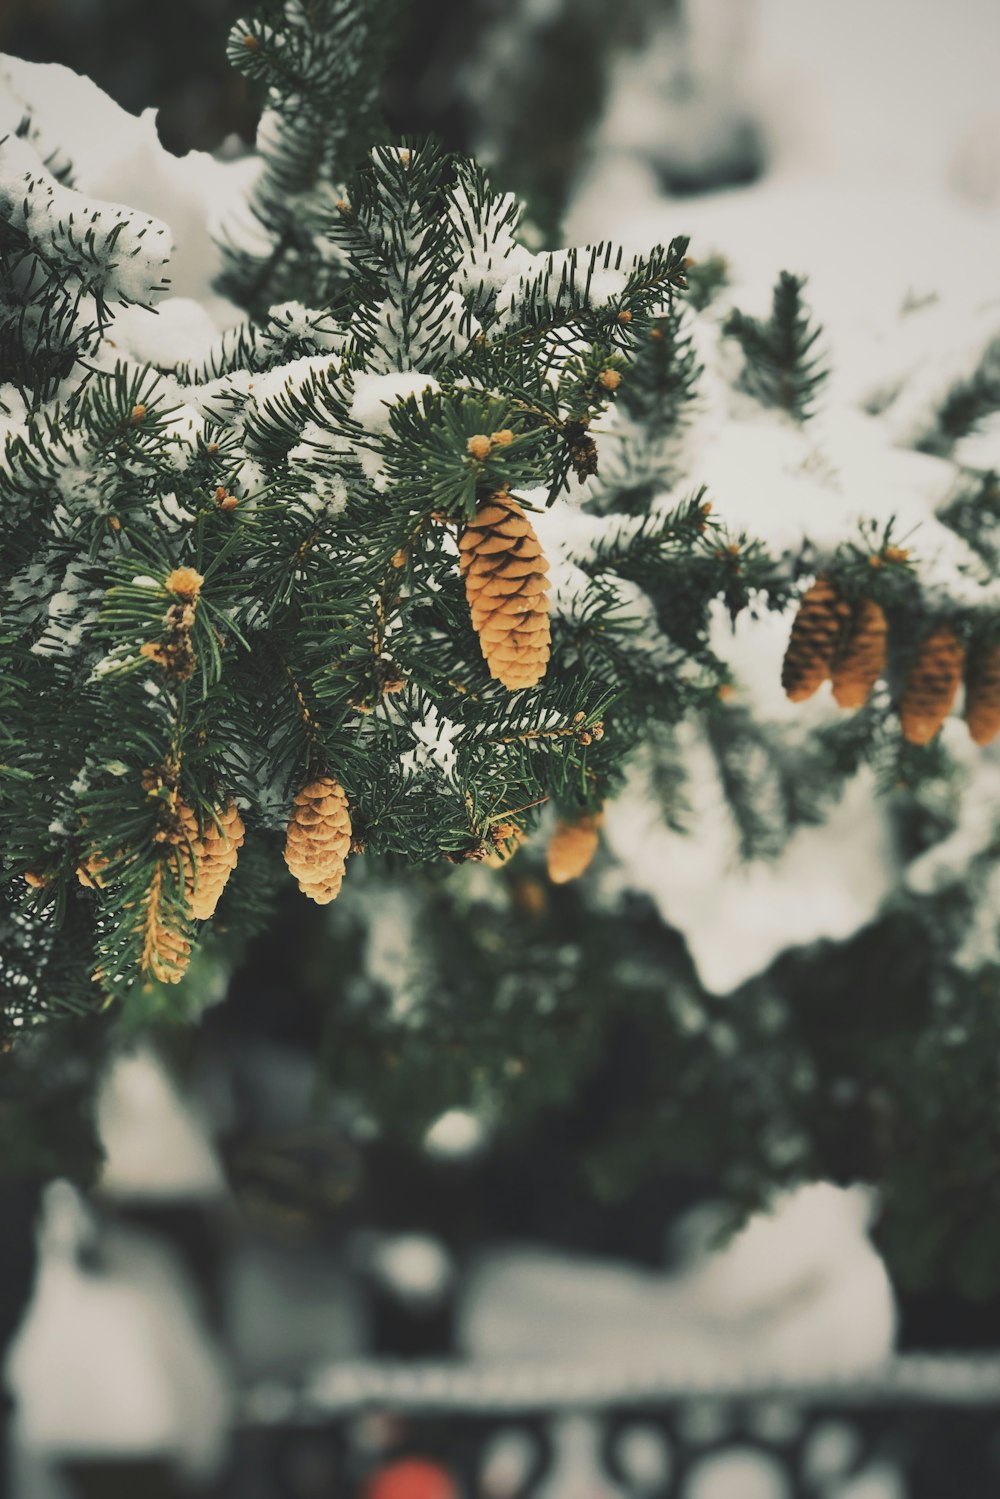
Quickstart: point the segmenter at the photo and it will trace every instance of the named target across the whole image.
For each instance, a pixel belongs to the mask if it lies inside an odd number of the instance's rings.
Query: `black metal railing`
[[[413,1365],[359,1362],[322,1369],[297,1389],[265,1385],[247,1394],[236,1446],[232,1493],[243,1499],[305,1499],[362,1494],[376,1473],[403,1459],[423,1458],[448,1471],[463,1499],[530,1499],[558,1480],[581,1499],[608,1490],[627,1499],[771,1499],[833,1499],[866,1476],[865,1499],[992,1499],[1000,1493],[1000,1357],[906,1356],[861,1374],[833,1373],[803,1380],[767,1368],[719,1369],[510,1368],[449,1363]]]

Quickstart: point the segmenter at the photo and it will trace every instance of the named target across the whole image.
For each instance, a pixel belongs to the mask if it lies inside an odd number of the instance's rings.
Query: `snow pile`
[[[109,1455],[165,1457],[191,1475],[209,1476],[219,1468],[228,1434],[231,1404],[227,1378],[177,1258],[148,1235],[118,1227],[98,1233],[80,1197],[68,1183],[56,1182],[47,1190],[39,1243],[40,1263],[33,1300],[7,1359],[7,1381],[17,1401],[13,1442],[36,1453],[67,1460]],[[81,1250],[87,1245],[101,1258],[99,1270],[84,1269],[80,1262]]]
[[[740,855],[738,831],[731,816],[712,753],[695,727],[685,725],[678,735],[688,775],[683,833],[649,814],[654,797],[641,767],[631,775],[625,791],[607,809],[604,827],[608,845],[621,863],[620,881],[650,895],[664,921],[682,932],[703,984],[711,993],[726,994],[766,967],[790,945],[844,939],[874,919],[895,885],[896,861],[890,833],[871,774],[864,770],[851,780],[843,798],[822,826],[797,829],[777,858],[748,862]],[[608,893],[614,892],[616,873],[607,880]]]
[[[460,1340],[470,1357],[499,1361],[670,1369],[682,1374],[714,1370],[734,1377],[743,1368],[801,1378],[858,1371],[878,1365],[892,1350],[895,1331],[894,1301],[886,1270],[866,1234],[871,1206],[867,1192],[817,1183],[781,1196],[770,1213],[756,1215],[726,1247],[712,1251],[704,1241],[689,1268],[672,1275],[645,1272],[612,1263],[564,1256],[535,1247],[495,1252],[482,1261],[466,1286],[460,1318]]]
[[[0,135],[17,130],[23,119],[29,122],[28,140],[34,157],[69,171],[72,188],[86,197],[130,205],[128,212],[170,227],[165,232],[172,291],[176,296],[197,301],[223,327],[234,321],[238,312],[213,290],[221,265],[217,239],[224,225],[245,215],[245,194],[258,168],[255,159],[221,162],[202,152],[190,152],[180,159],[164,149],[157,138],[154,109],[145,110],[138,119],[120,107],[90,80],[61,65],[31,63],[7,55],[0,62]]]
[[[197,1117],[191,1099],[182,1096],[154,1052],[144,1046],[134,1052],[116,1056],[103,1079],[97,1100],[97,1125],[105,1156],[98,1189],[104,1196],[132,1200],[216,1199],[225,1192],[225,1180],[206,1124]]]

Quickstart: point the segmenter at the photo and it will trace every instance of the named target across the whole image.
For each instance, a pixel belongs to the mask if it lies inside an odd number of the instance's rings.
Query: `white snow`
[[[193,1293],[175,1256],[148,1235],[118,1227],[99,1232],[70,1184],[56,1181],[47,1190],[39,1238],[40,1262],[33,1298],[7,1359],[6,1376],[18,1402],[13,1439],[20,1446],[64,1459],[114,1455],[166,1456],[193,1475],[210,1476],[221,1463],[231,1415],[228,1382],[220,1358],[202,1322]],[[102,1263],[96,1272],[80,1267],[78,1250],[89,1240],[96,1243]]]
[[[434,378],[416,369],[372,374],[357,374],[353,376],[354,390],[350,413],[352,419],[370,434],[386,434],[389,429],[391,408],[411,397],[418,398],[426,392],[436,392],[440,387]]]
[[[60,65],[33,63],[7,56],[0,65],[0,133],[15,128],[26,113],[32,122],[30,141],[42,158],[54,152],[71,166],[74,189],[87,196],[130,204],[131,208],[169,226],[171,287],[174,294],[194,299],[209,311],[220,328],[236,321],[241,314],[212,288],[222,262],[215,235],[233,216],[242,215],[246,190],[258,167],[252,157],[239,161],[219,161],[200,151],[176,158],[159,144],[153,109],[136,118],[117,105],[90,80]]]
[[[479,1115],[460,1108],[453,1108],[446,1111],[433,1122],[425,1134],[423,1144],[428,1154],[443,1160],[461,1159],[475,1153],[483,1144],[487,1136],[484,1122]]]
[[[422,708],[421,716],[408,719],[407,725],[415,746],[400,757],[401,768],[410,775],[433,770],[449,781],[454,778],[456,755],[455,741],[463,733],[463,726],[455,723],[441,714],[433,703],[429,701]]]
[[[384,1284],[403,1300],[415,1305],[433,1304],[441,1300],[453,1279],[453,1269],[449,1256],[438,1240],[422,1232],[378,1236],[370,1246],[369,1268]]]
[[[191,297],[169,296],[161,299],[154,311],[138,306],[121,309],[117,314],[110,337],[115,348],[130,356],[138,363],[150,363],[167,370],[186,361],[196,362],[208,357],[218,337],[218,329],[205,306]]]
[[[715,1370],[731,1379],[743,1369],[801,1378],[859,1371],[878,1365],[891,1353],[895,1334],[894,1300],[887,1273],[867,1234],[872,1201],[866,1191],[816,1183],[778,1197],[770,1213],[756,1215],[730,1243],[713,1251],[705,1241],[690,1266],[671,1275],[530,1246],[491,1251],[474,1270],[460,1302],[460,1336],[463,1349],[475,1359],[523,1362],[544,1365],[672,1369],[678,1373]]]
[[[0,201],[10,222],[25,233],[31,244],[64,268],[64,275],[110,300],[150,303],[156,300],[165,286],[164,274],[170,251],[169,231],[163,223],[113,201],[89,199],[55,181],[26,140],[8,135],[0,145]],[[94,238],[93,249],[87,244],[92,229]]]
[[[98,1185],[103,1196],[127,1199],[216,1199],[226,1192],[224,1177],[205,1124],[197,1118],[192,1099],[183,1097],[155,1053],[147,1046],[116,1056],[102,1079],[97,1102],[97,1125],[105,1157]]]
[[[693,726],[684,726],[679,735],[689,779],[684,790],[689,809],[682,834],[650,815],[651,792],[639,767],[632,771],[623,794],[607,806],[604,828],[607,845],[624,866],[624,882],[649,894],[664,921],[682,931],[702,981],[710,992],[725,994],[768,966],[784,949],[824,939],[843,939],[875,918],[894,885],[896,855],[871,774],[863,770],[848,784],[843,797],[824,825],[797,829],[777,858],[747,862],[740,857],[737,830],[729,811],[712,754]]]

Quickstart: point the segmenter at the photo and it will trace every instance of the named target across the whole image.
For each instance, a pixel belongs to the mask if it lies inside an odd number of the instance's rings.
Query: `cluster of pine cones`
[[[794,621],[782,668],[782,683],[789,698],[796,703],[811,697],[828,678],[836,701],[842,708],[855,709],[863,705],[886,668],[888,625],[884,611],[874,599],[865,596],[852,605],[841,594],[833,580],[824,573],[804,594]],[[965,687],[964,717],[974,743],[988,745],[1000,732],[1000,637],[978,642],[968,653],[952,624],[940,622],[919,642],[910,662],[898,708],[902,735],[909,743],[925,745],[935,737],[952,710],[964,677]]]

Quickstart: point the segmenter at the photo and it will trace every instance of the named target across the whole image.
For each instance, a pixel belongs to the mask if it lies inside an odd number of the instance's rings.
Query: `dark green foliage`
[[[930,423],[914,445],[921,451],[941,455],[949,454],[957,441],[975,431],[985,419],[1000,411],[1000,340],[994,340],[986,348],[972,373],[952,385]]]
[[[0,1042],[0,1183],[43,1183],[59,1177],[87,1186],[94,1180],[101,1157],[92,1115],[95,1077],[103,1062],[106,1037],[99,1023],[67,1018],[61,1026],[23,1038],[15,1048]]]
[[[745,358],[742,382],[747,391],[763,404],[783,408],[801,423],[811,416],[820,389],[829,374],[822,353],[815,347],[822,334],[822,328],[813,324],[802,297],[805,279],[782,271],[774,289],[771,315],[766,323],[735,310],[726,321],[724,332],[739,342]]]
[[[824,942],[785,956],[727,997],[705,992],[676,933],[669,931],[645,900],[626,896],[609,909],[591,885],[549,887],[537,852],[528,847],[500,874],[426,875],[369,868],[351,883],[328,926],[310,928],[309,945],[285,1004],[321,1027],[319,1074],[336,1097],[375,1107],[388,1141],[415,1143],[445,1108],[469,1107],[491,1122],[502,1150],[540,1128],[555,1132],[586,1096],[598,1101],[600,1120],[578,1149],[579,1190],[615,1205],[666,1174],[690,1190],[724,1194],[734,1218],[765,1203],[775,1188],[811,1180],[876,1181],[883,1197],[877,1233],[894,1277],[902,1287],[951,1286],[967,1297],[996,1292],[996,1266],[984,1249],[1000,1235],[1000,1206],[994,1181],[998,1126],[988,1105],[997,1087],[998,976],[957,974],[945,954],[961,926],[964,896],[943,895],[930,906],[905,897],[875,924],[843,943]],[[284,962],[260,945],[241,981],[287,988]],[[953,1130],[964,1144],[955,1155]]]
[[[340,280],[335,259],[323,255],[318,245],[348,179],[373,143],[384,137],[379,101],[379,84],[400,6],[399,0],[324,0],[299,6],[297,24],[286,24],[279,7],[267,7],[232,28],[228,51],[230,61],[263,95],[264,113],[257,137],[264,168],[257,182],[251,207],[267,246],[256,250],[230,245],[224,290],[250,312],[260,314],[309,286],[312,305],[327,304]]]
[[[955,491],[938,515],[940,519],[959,534],[981,557],[989,569],[996,571],[1000,566],[1000,477],[993,470],[984,473],[972,472],[963,473],[956,484]]]
[[[648,439],[655,442],[672,434],[693,415],[691,406],[702,370],[693,342],[691,321],[683,312],[690,293],[684,299],[673,302],[666,315],[654,318],[636,333],[636,352],[623,385],[620,400],[622,406],[635,421],[643,423]]]
[[[689,262],[687,269],[688,290],[686,300],[691,307],[698,311],[704,310],[729,283],[729,269],[726,260],[721,255],[713,255],[701,260],[693,260]]]

